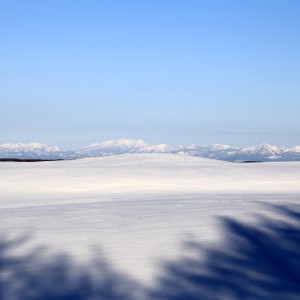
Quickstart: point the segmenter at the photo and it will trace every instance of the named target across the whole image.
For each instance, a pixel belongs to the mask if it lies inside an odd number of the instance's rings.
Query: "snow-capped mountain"
[[[133,153],[170,153],[173,148],[165,144],[153,145],[148,144],[142,140],[122,139],[117,140],[110,140],[100,143],[93,144],[78,150],[78,153],[85,156],[98,156],[118,154]]]
[[[177,153],[183,153],[191,155],[222,160],[231,161],[291,161],[300,160],[300,146],[292,148],[282,147],[282,148],[264,143],[257,145],[252,147],[248,147],[242,148],[225,145],[215,144],[216,145],[197,146],[193,145],[193,147],[189,146],[183,148]]]
[[[124,139],[117,139],[93,144],[80,149],[67,151],[56,147],[50,147],[44,144],[37,143],[23,144],[4,144],[0,145],[0,158],[21,158],[25,159],[29,158],[38,159],[70,159],[88,157],[106,156],[110,155],[130,153],[165,153],[182,154],[229,161],[300,161],[300,146],[296,146],[292,148],[275,146],[264,143],[251,147],[236,147],[220,144],[206,145],[202,146],[193,144],[186,146],[171,146],[164,144],[152,145],[147,143],[142,140]]]
[[[20,143],[14,144],[6,143],[0,145],[0,158],[10,158],[33,159],[49,159],[68,158],[71,153],[69,153],[55,146],[51,147],[45,144],[37,143],[39,142],[34,142],[28,144]]]
[[[193,144],[192,145],[186,146],[179,146],[173,153],[185,154],[194,156],[198,156],[203,157],[215,159],[220,159],[220,157],[225,158],[235,153],[240,149],[238,148],[226,145],[219,144],[207,145],[202,146]]]

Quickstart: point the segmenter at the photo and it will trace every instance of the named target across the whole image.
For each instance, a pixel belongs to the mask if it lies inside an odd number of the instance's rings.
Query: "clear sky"
[[[300,145],[300,0],[180,0],[42,0],[0,0],[0,143],[37,141],[66,148],[73,148],[113,138],[140,138],[152,143],[185,144],[193,143],[200,144],[223,143],[239,146],[245,146],[266,142],[282,146]]]

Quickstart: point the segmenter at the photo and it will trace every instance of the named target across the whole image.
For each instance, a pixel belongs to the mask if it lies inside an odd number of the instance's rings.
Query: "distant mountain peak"
[[[135,147],[144,147],[149,145],[141,139],[137,140],[133,139],[127,139],[123,138],[121,139],[116,139],[105,141],[101,143],[104,146],[118,146]]]
[[[123,139],[113,139],[105,141],[99,143],[95,143],[88,146],[84,147],[84,149],[90,148],[101,147],[142,147],[148,146],[148,144],[142,140],[138,139],[140,140],[121,138]]]
[[[271,157],[276,158],[276,156],[280,155],[281,149],[281,148],[271,145],[267,143],[262,143],[252,147],[244,148],[241,150],[250,155],[268,155]]]
[[[21,149],[25,150],[32,149],[41,149],[52,148],[54,147],[49,147],[48,145],[36,142],[33,142],[29,143],[18,143],[14,144],[10,143],[1,144],[0,147],[2,149],[6,148],[7,149]],[[59,149],[58,147],[55,148]]]
[[[259,148],[270,149],[274,150],[275,149],[279,149],[279,147],[266,143],[262,143],[256,146]]]
[[[298,152],[300,153],[300,146],[296,146],[292,148],[293,151]]]

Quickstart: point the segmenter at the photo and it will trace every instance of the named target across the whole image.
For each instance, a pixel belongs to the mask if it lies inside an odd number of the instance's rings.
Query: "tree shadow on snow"
[[[228,218],[221,219],[226,230],[223,245],[206,248],[199,243],[195,242],[186,243],[185,249],[189,255],[179,260],[166,263],[156,286],[149,294],[152,299],[176,300],[221,299],[280,299],[285,300],[300,299],[300,211],[298,206],[297,211],[281,206],[272,206],[281,218],[274,219],[263,217],[256,217],[258,221],[251,225]]]
[[[25,245],[28,240],[27,236],[16,239],[3,239],[0,243],[0,300],[7,300],[86,300],[103,299],[107,300],[134,299],[139,299],[137,295],[139,287],[134,281],[112,268],[105,258],[98,253],[96,259],[93,259],[89,265],[81,266],[75,262],[66,254],[49,255],[46,248],[37,248],[33,249],[26,255],[22,255],[12,254],[13,251]]]
[[[99,299],[112,300],[147,299],[168,300],[253,299],[281,299],[287,300],[300,299],[300,209],[291,208],[280,206],[274,206],[269,208],[277,210],[279,218],[256,217],[256,222],[249,224],[229,218],[222,219],[225,230],[224,237],[224,243],[206,247],[198,242],[192,241],[186,244],[182,258],[175,261],[170,261],[165,263],[155,284],[151,289],[143,287],[128,276],[118,271],[110,265],[106,258],[99,254],[93,259],[89,265],[82,266],[75,262],[67,254],[47,255],[47,248],[37,248],[22,255],[18,255],[15,251],[28,243],[28,238],[24,237],[16,239],[4,238],[0,241],[0,300],[7,300],[53,300],[94,300]]]

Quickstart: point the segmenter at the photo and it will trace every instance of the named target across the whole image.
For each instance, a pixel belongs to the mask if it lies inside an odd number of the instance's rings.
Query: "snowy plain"
[[[90,257],[93,247],[98,247],[114,266],[138,280],[149,285],[159,275],[161,265],[165,260],[178,258],[183,255],[182,243],[195,240],[209,244],[217,243],[223,236],[223,228],[219,218],[226,216],[253,223],[253,214],[260,213],[270,216],[274,213],[268,208],[269,204],[298,205],[300,200],[300,162],[252,163],[234,163],[182,155],[152,153],[154,154],[129,154],[64,161],[20,163],[10,162],[2,162],[0,166],[0,234],[10,237],[16,237],[26,233],[31,236],[27,247],[42,245],[49,247],[51,253],[65,251],[79,261],[85,261]]]

